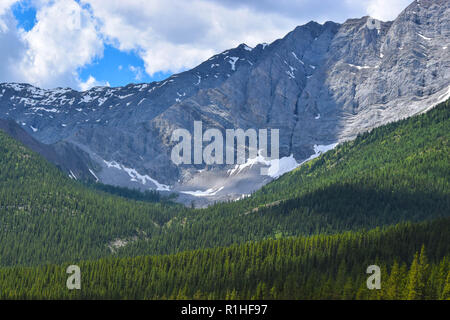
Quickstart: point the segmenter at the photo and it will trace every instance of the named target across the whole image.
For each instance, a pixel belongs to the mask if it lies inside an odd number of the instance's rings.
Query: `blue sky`
[[[86,81],[91,76],[98,80],[107,82],[112,86],[121,86],[130,83],[139,83],[144,82],[159,81],[170,76],[171,72],[158,72],[150,76],[146,73],[143,60],[133,51],[125,52],[117,49],[110,45],[106,45],[104,48],[103,57],[95,59],[95,61],[80,68],[79,73],[82,81]]]
[[[132,83],[159,81],[175,73],[194,67],[214,54],[243,43],[253,46],[263,42],[271,42],[283,36],[297,26],[312,20],[322,23],[329,20],[343,23],[346,19],[368,15],[381,20],[393,20],[412,0],[282,0],[278,1],[266,0],[198,0],[194,1],[176,0],[12,0],[0,0],[0,60],[5,62],[0,65],[0,82],[23,82],[46,88],[68,86],[82,91],[97,85],[121,86]]]
[[[133,51],[121,51],[111,45],[105,45],[102,57],[95,58],[93,62],[79,68],[78,72],[80,77],[81,81],[87,81],[90,75],[101,82],[109,83],[112,86],[120,86],[135,82],[144,82],[159,81],[170,76],[171,72],[158,72],[151,76],[146,73],[143,60]],[[14,16],[17,22],[17,26],[29,32],[36,24],[36,7],[32,6],[32,2],[27,0],[15,3],[11,8]]]
[[[21,2],[18,2],[13,5],[12,5],[11,9],[17,21],[17,23],[18,27],[22,28],[26,31],[28,31],[32,29],[36,23],[36,8],[31,5],[30,1],[25,1]]]

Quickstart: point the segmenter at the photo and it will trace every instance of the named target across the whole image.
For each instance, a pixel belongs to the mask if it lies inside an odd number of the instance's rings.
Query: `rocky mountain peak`
[[[96,168],[91,168],[102,182],[124,186],[185,192],[180,199],[189,203],[193,198],[200,202],[238,198],[253,191],[275,177],[259,175],[258,163],[240,168],[232,166],[177,166],[171,162],[170,155],[173,144],[170,140],[173,129],[182,128],[192,131],[194,121],[202,121],[205,129],[216,128],[222,131],[228,128],[280,129],[280,155],[288,170],[339,142],[354,138],[357,134],[377,126],[419,113],[450,96],[450,55],[448,47],[450,36],[450,3],[444,0],[419,0],[412,3],[394,21],[384,22],[368,17],[347,20],[342,24],[331,22],[320,24],[312,21],[296,28],[281,39],[251,48],[244,43],[213,56],[196,67],[158,82],[134,84],[116,88],[98,87],[82,92],[62,88],[44,90],[25,84],[0,83],[0,118],[12,118],[31,135],[42,143],[68,142],[89,155]]]

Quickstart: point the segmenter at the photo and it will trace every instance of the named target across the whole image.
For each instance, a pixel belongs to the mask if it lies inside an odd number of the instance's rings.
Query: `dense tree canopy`
[[[450,213],[449,162],[450,109],[448,100],[426,113],[377,128],[346,143],[274,181],[244,200],[218,204],[205,209],[191,209],[173,203],[153,192],[142,194],[135,191],[99,185],[87,186],[72,180],[42,158],[0,131],[0,246],[1,288],[10,288],[1,291],[2,298],[39,297],[70,297],[56,286],[64,264],[81,263],[91,278],[103,284],[76,297],[167,298],[198,297],[243,298],[413,298],[448,298],[448,217]],[[364,274],[355,270],[375,259],[384,263],[390,285],[379,294],[369,293],[360,288]],[[183,275],[180,267],[171,267],[176,261],[202,269],[189,270]],[[385,226],[406,222],[416,223],[421,221],[440,221],[421,224],[404,224],[382,231]],[[409,238],[417,228],[423,237],[412,243]],[[409,245],[395,251],[400,238]],[[105,282],[109,276],[115,287],[112,291]],[[429,241],[437,231],[441,233],[434,244]],[[138,279],[144,279],[149,288],[143,288]],[[44,281],[56,281],[47,290]],[[324,261],[332,264],[325,268]]]

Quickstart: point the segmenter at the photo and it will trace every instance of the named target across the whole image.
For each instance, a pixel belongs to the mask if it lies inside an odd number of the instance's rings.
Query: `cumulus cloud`
[[[345,0],[338,1],[334,0],[294,0],[280,0],[276,1],[270,0],[248,0],[244,1],[238,0],[213,0],[215,3],[224,5],[230,8],[249,8],[253,11],[264,13],[276,13],[282,16],[291,18],[299,22],[306,22],[312,20],[322,23],[327,21],[342,22],[351,17],[357,17],[361,15],[361,7],[355,3]]]
[[[88,10],[84,9],[77,2],[70,0],[58,0],[43,6],[38,10],[36,17],[37,22],[33,28],[24,34],[23,38],[27,45],[26,58],[20,66],[28,81],[39,86],[47,87],[64,84],[75,87],[78,83],[76,70],[81,67],[93,61],[95,57],[101,56],[103,52],[103,42],[96,28],[95,21]]]
[[[399,13],[411,3],[411,0],[396,0],[394,1],[390,0],[372,0],[367,2],[367,7],[366,12],[371,16],[380,20],[387,21],[395,19]]]
[[[248,0],[244,1],[238,0],[213,0],[213,1],[227,6],[231,8],[248,7],[255,11],[264,12],[275,12],[281,15],[295,19],[298,21],[305,21],[314,20],[321,23],[328,21],[343,22],[349,18],[355,18],[360,17],[363,13],[381,20],[392,20],[413,0],[343,0],[339,1],[333,0],[298,0],[294,1],[290,0],[280,0],[276,1],[270,0]]]
[[[93,87],[100,86],[110,86],[109,82],[105,82],[96,80],[91,74],[86,81],[84,81],[78,80],[78,87],[83,91],[85,91]]]
[[[109,42],[122,50],[135,50],[144,61],[146,72],[151,75],[159,71],[168,72],[175,72],[194,66],[215,53],[243,42],[253,45],[265,41],[271,41],[285,34],[299,23],[293,19],[268,12],[258,12],[246,7],[233,8],[209,1],[201,0],[185,1],[175,0],[157,1],[137,0],[127,1],[111,0],[106,3],[101,0],[84,0],[83,3],[88,4],[101,23],[100,30]]]
[[[135,76],[135,80],[139,81],[143,79],[144,75],[144,70],[142,68],[131,65],[129,65],[129,69],[134,75]]]
[[[7,82],[14,81],[19,82],[23,80],[23,75],[18,71],[18,67],[25,56],[26,44],[21,40],[22,34],[16,27],[16,21],[6,5],[7,1],[5,2],[0,2],[0,78],[0,82]],[[14,1],[9,1],[9,5],[13,4]]]
[[[84,89],[96,85],[105,85],[91,76],[84,82],[80,80],[79,70],[103,55],[104,43],[123,51],[132,51],[142,58],[145,69],[133,66],[128,67],[138,81],[143,78],[143,72],[153,75],[158,72],[176,72],[193,67],[216,53],[243,43],[253,46],[262,42],[270,42],[283,36],[297,26],[313,20],[323,23],[328,20],[343,22],[348,18],[369,15],[382,20],[392,20],[411,0],[295,0],[250,0],[246,1],[234,0],[108,0],[30,0],[37,10],[36,23],[30,31],[19,30],[9,8],[18,0],[0,0],[0,60],[9,62],[0,64],[0,81],[14,81],[27,82],[44,87],[69,86]]]
[[[10,7],[14,4],[18,2],[18,0],[2,0],[0,3],[0,17],[2,16],[9,11]],[[2,21],[0,18],[0,22]]]
[[[144,61],[146,72],[151,75],[157,72],[175,72],[192,67],[216,53],[244,42],[251,46],[264,42],[270,42],[283,36],[298,25],[314,20],[322,23],[328,20],[343,22],[348,18],[359,17],[366,14],[382,20],[393,19],[407,4],[409,0],[345,0],[341,1],[329,0],[280,0],[276,1],[268,0],[195,0],[191,1],[171,0],[160,1],[152,0],[132,0],[128,1],[112,0],[107,2],[100,0],[81,0],[90,6],[94,15],[100,20],[102,33],[110,43],[122,50],[135,50]]]

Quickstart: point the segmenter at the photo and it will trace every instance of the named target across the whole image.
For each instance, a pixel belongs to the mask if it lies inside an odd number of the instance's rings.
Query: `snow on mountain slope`
[[[97,167],[91,168],[101,182],[142,189],[150,188],[183,192],[179,200],[188,203],[194,199],[201,205],[218,200],[236,199],[255,190],[288,170],[324,151],[322,146],[329,146],[353,138],[360,132],[428,110],[449,95],[450,75],[450,2],[443,0],[422,0],[413,2],[393,22],[380,22],[378,29],[371,26],[369,17],[348,20],[342,24],[327,22],[323,25],[313,22],[296,28],[282,39],[250,48],[244,44],[216,55],[191,70],[174,75],[163,81],[129,85],[117,88],[98,87],[81,93],[67,88],[44,90],[24,84],[0,84],[0,118],[12,118],[35,138],[44,143],[68,142],[88,154]],[[194,121],[203,121],[203,129],[216,128],[223,132],[228,128],[280,129],[280,153],[279,170],[269,170],[270,175],[260,175],[260,169],[266,160],[250,159],[243,168],[232,165],[176,165],[169,159],[174,143],[170,140],[173,129],[184,128],[192,133]],[[104,160],[120,164],[120,169],[105,164]]]

